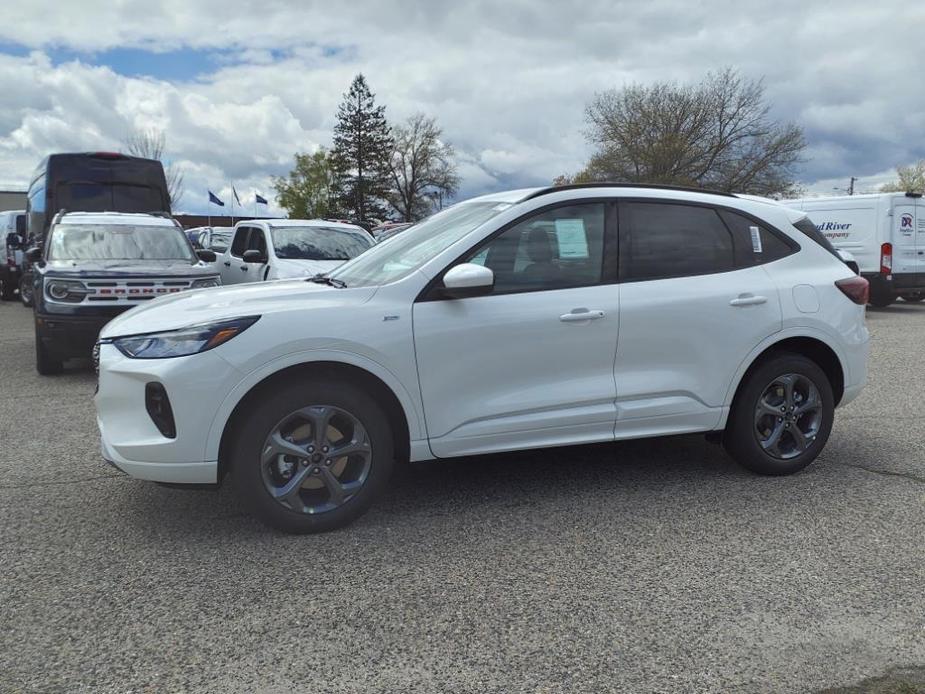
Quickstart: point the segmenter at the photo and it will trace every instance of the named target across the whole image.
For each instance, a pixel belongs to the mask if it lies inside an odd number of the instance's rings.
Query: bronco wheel
[[[828,378],[816,363],[798,354],[782,353],[771,358],[752,372],[737,394],[727,427],[724,442],[726,449],[738,463],[759,474],[778,475],[794,473],[810,464],[824,447],[830,434],[834,415],[834,398]]]
[[[0,280],[0,300],[5,301],[14,301],[16,285],[9,281]]]
[[[35,340],[36,370],[41,375],[55,375],[63,372],[63,362],[50,356],[47,350],[36,331]]]
[[[297,381],[275,392],[268,392],[254,403],[237,436],[231,460],[231,472],[239,496],[258,518],[278,529],[293,533],[322,532],[347,525],[365,512],[385,487],[394,466],[393,437],[387,417],[373,398],[349,382],[306,380]]]
[[[20,295],[20,299],[24,306],[28,307],[32,307],[33,303],[33,298],[32,275],[28,274],[21,277],[19,285]]]

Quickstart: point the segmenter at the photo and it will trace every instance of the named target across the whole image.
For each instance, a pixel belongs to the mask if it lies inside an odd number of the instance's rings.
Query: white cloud
[[[272,197],[271,177],[287,171],[294,153],[329,144],[336,107],[354,74],[362,70],[393,121],[419,111],[435,115],[459,153],[463,196],[502,186],[541,184],[580,167],[589,153],[582,135],[584,106],[595,91],[635,81],[698,79],[708,70],[732,64],[749,76],[764,77],[774,115],[803,124],[811,144],[803,176],[808,180],[877,175],[904,161],[925,157],[921,126],[925,119],[925,97],[910,78],[925,69],[925,54],[919,48],[925,7],[896,0],[809,4],[796,0],[775,3],[593,0],[580,4],[520,0],[422,3],[405,0],[341,3],[269,0],[258,7],[236,0],[164,0],[160,2],[87,0],[78,4],[34,0],[5,7],[0,39],[36,50],[30,55],[0,57],[0,187],[22,186],[29,171],[47,151],[115,147],[133,127],[164,127],[174,159],[187,171],[186,207],[204,210],[205,188],[229,195],[232,179],[239,191],[256,189]],[[216,51],[194,78],[170,81],[118,74],[118,58],[102,52],[116,48],[140,48],[153,51]],[[150,56],[152,74],[160,74],[158,54]]]

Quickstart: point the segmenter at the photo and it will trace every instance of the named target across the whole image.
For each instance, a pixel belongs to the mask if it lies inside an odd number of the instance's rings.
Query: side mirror
[[[215,262],[217,256],[215,252],[210,250],[204,249],[199,249],[195,252],[201,261],[208,262]]]
[[[463,263],[450,268],[443,276],[443,293],[447,296],[453,298],[461,298],[489,293],[494,286],[494,275],[491,269],[474,263]]]
[[[26,251],[26,257],[30,263],[36,264],[41,262],[43,253],[42,248],[38,247],[32,247]]]
[[[251,263],[264,264],[268,261],[266,254],[258,250],[251,249],[244,252],[242,258],[245,263]]]

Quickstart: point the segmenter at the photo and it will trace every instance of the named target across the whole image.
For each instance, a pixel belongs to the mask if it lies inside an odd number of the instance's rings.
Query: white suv
[[[869,339],[863,316],[869,286],[839,259],[794,227],[804,214],[759,200],[666,188],[610,185],[521,190],[461,202],[322,277],[209,290],[167,297],[118,317],[102,331],[97,402],[104,458],[135,477],[173,483],[216,483],[228,473],[244,501],[265,522],[290,532],[314,532],[344,525],[362,514],[381,492],[396,462],[694,432],[714,432],[734,459],[755,472],[774,475],[796,472],[816,458],[830,434],[835,407],[855,398],[865,383]]]

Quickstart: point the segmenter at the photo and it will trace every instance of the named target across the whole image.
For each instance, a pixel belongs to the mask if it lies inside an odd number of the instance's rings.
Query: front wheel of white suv
[[[734,460],[751,471],[765,475],[783,475],[795,473],[810,464],[825,446],[832,428],[834,413],[834,398],[831,385],[824,371],[813,361],[799,354],[782,352],[764,361],[747,376],[736,396],[723,439],[725,448]]]
[[[239,496],[257,517],[269,525],[288,533],[311,533],[331,530],[347,525],[365,512],[386,486],[394,465],[394,444],[388,418],[374,398],[349,382],[317,379],[297,379],[281,388],[267,391],[253,402],[238,429],[231,455],[231,475]]]

